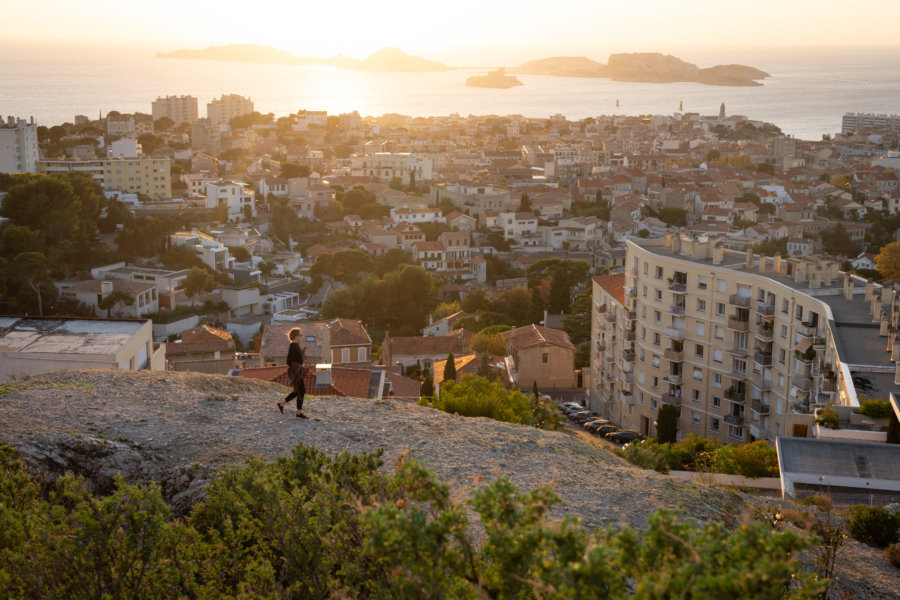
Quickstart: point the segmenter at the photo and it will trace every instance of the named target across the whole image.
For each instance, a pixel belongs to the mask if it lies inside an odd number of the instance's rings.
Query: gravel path
[[[383,446],[386,469],[392,470],[397,458],[405,453],[424,462],[461,497],[504,474],[523,491],[549,484],[563,501],[553,514],[579,516],[588,527],[615,524],[645,525],[647,515],[661,508],[675,508],[697,520],[737,519],[753,510],[746,498],[737,493],[683,481],[633,467],[604,448],[602,442],[584,439],[573,431],[548,432],[482,418],[466,418],[395,400],[376,402],[359,399],[308,397],[303,409],[311,419],[297,419],[291,406],[281,416],[275,406],[286,390],[277,384],[220,376],[167,372],[88,371],[52,373],[7,386],[8,393],[0,395],[0,438],[19,447],[23,460],[50,476],[68,469],[84,474],[102,491],[119,472],[129,481],[158,481],[174,510],[182,511],[201,498],[206,482],[217,468],[258,456],[269,458],[286,454],[298,443],[310,444],[328,453],[373,451]],[[854,597],[887,598],[900,588],[900,579],[895,574],[865,593]],[[856,552],[868,562],[884,559],[871,553]],[[849,563],[848,583],[859,572]]]

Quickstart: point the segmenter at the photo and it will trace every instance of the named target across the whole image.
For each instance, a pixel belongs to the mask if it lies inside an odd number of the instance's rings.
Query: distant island
[[[430,72],[451,70],[448,66],[441,63],[410,55],[396,48],[385,48],[376,52],[364,60],[360,60],[340,55],[328,58],[312,57],[299,57],[282,50],[270,46],[250,44],[231,44],[222,46],[211,46],[204,49],[182,49],[167,53],[157,52],[156,58],[169,58],[228,61],[269,64],[308,65],[324,65],[356,70],[384,72]]]
[[[610,55],[606,65],[583,57],[555,57],[530,61],[522,64],[516,71],[520,73],[572,77],[586,77],[609,78],[616,81],[665,83],[676,82],[694,82],[709,85],[732,86],[754,86],[763,85],[757,80],[769,77],[768,73],[755,68],[742,65],[720,65],[708,68],[702,68],[673,56],[659,53],[620,53]]]
[[[553,57],[525,62],[516,69],[514,73],[574,77],[610,78],[616,81],[665,83],[676,82],[694,82],[709,85],[732,86],[755,86],[762,85],[758,80],[769,77],[768,73],[752,67],[734,64],[702,68],[673,56],[659,53],[620,53],[610,55],[606,65],[584,57]],[[396,48],[384,48],[362,60],[340,55],[326,58],[316,57],[300,57],[270,46],[251,44],[231,44],[220,46],[211,46],[204,49],[182,49],[167,53],[157,52],[157,58],[166,58],[229,61],[266,64],[321,65],[356,70],[382,72],[428,72],[447,71],[453,68],[439,62],[408,54]],[[523,84],[518,79],[500,70],[481,76],[470,77],[465,84],[473,87],[508,88]]]
[[[502,68],[481,76],[475,76],[469,77],[466,81],[466,86],[475,87],[505,89],[523,85],[521,81],[516,77],[505,74],[505,70]]]

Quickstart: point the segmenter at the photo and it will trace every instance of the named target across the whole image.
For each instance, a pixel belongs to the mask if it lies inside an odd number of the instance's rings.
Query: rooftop
[[[0,352],[96,355],[113,355],[120,351],[147,322],[142,320],[90,319],[27,317],[13,317],[0,317]]]

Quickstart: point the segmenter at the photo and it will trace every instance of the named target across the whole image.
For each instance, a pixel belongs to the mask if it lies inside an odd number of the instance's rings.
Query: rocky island
[[[299,57],[284,51],[269,46],[250,44],[233,44],[221,46],[211,46],[204,49],[182,49],[167,53],[157,52],[156,58],[165,58],[226,61],[266,64],[308,65],[324,65],[356,70],[383,72],[430,72],[451,70],[445,64],[410,55],[396,48],[384,48],[374,53],[363,61],[342,55],[327,58],[313,57]]]
[[[522,64],[516,72],[524,73],[571,77],[587,77],[608,78],[616,81],[664,83],[679,82],[694,82],[709,85],[734,86],[755,86],[762,85],[758,80],[769,77],[768,73],[752,67],[734,64],[702,68],[673,56],[659,53],[619,53],[610,55],[606,65],[583,57],[555,57],[530,61]]]
[[[501,68],[482,76],[475,76],[469,77],[466,81],[466,85],[472,87],[476,87],[502,89],[506,89],[523,85],[519,79],[514,76],[504,74],[505,70]]]

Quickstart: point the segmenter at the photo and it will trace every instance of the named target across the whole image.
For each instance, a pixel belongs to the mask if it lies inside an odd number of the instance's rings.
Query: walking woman
[[[287,363],[291,387],[293,391],[284,398],[284,400],[278,403],[278,407],[283,415],[285,405],[296,397],[297,406],[296,417],[305,419],[308,418],[302,411],[305,392],[303,357],[298,338],[300,334],[300,328],[293,328],[288,332],[288,336],[290,343],[287,358]]]

